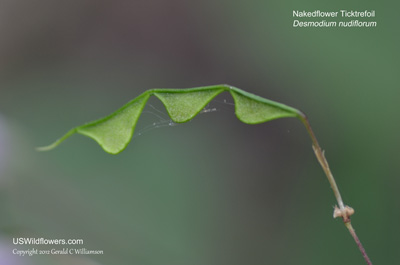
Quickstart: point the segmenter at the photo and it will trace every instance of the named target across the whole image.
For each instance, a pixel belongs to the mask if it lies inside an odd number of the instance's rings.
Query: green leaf
[[[106,117],[84,125],[79,126],[70,130],[61,138],[48,146],[38,148],[39,151],[46,151],[54,148],[74,133],[78,133],[89,137],[93,139],[107,152],[113,154],[117,154],[125,149],[131,139],[138,120],[149,97],[154,94],[164,105],[169,115],[174,122],[183,123],[192,119],[215,97],[223,91],[229,91],[233,98],[235,103],[235,112],[239,120],[248,124],[256,124],[280,118],[291,117],[303,118],[302,113],[298,110],[277,102],[271,101],[228,85],[211,86],[186,89],[153,89],[145,92],[122,107],[118,110]]]
[[[112,154],[116,154],[124,150],[131,139],[136,125],[140,115],[149,97],[147,94],[143,96],[135,99],[109,116],[100,120],[78,127],[77,132],[92,138],[97,141],[100,146],[102,146],[105,151]]]
[[[235,112],[238,119],[243,122],[249,124],[256,124],[266,122],[275,119],[287,117],[295,117],[299,114],[297,110],[289,107],[285,105],[262,98],[248,93],[243,91],[237,90],[231,90],[230,93],[234,99],[235,105]]]
[[[213,98],[225,90],[221,89],[207,89],[209,90],[193,91],[189,91],[182,94],[182,91],[170,92],[157,92],[153,94],[162,101],[169,115],[174,122],[181,123],[189,121],[197,115]]]

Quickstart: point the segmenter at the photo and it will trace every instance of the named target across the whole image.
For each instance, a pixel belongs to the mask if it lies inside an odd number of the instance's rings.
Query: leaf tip
[[[63,137],[62,135],[62,137],[51,144],[46,146],[36,147],[35,149],[40,152],[49,151],[55,148],[62,142],[76,132],[76,128],[69,130]]]
[[[49,145],[45,146],[36,147],[35,150],[41,152],[49,151],[55,148],[58,144],[56,142]]]

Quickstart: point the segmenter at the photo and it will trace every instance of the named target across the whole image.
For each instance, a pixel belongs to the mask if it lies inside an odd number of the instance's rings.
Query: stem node
[[[345,209],[340,209],[339,207],[335,206],[333,214],[333,218],[342,217],[344,222],[345,223],[350,222],[350,216],[354,214],[354,212],[355,212],[353,208],[346,205],[344,208]]]

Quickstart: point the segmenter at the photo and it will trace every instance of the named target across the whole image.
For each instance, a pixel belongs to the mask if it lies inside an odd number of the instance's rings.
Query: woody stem
[[[368,256],[355,231],[351,224],[350,215],[346,208],[347,206],[344,205],[342,198],[335,180],[332,174],[328,163],[315,135],[307,118],[305,114],[301,113],[299,117],[305,126],[309,134],[312,141],[312,146],[317,159],[323,169],[332,189],[338,203],[340,212],[340,215],[343,219],[345,225],[348,229],[351,235],[355,241],[359,249],[368,265],[372,265],[372,263]]]

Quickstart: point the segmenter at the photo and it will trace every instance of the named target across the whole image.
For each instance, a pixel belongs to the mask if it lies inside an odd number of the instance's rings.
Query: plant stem
[[[307,130],[311,138],[312,142],[312,146],[315,154],[328,179],[339,206],[339,209],[335,209],[334,217],[341,216],[343,219],[345,225],[348,229],[351,235],[355,241],[364,258],[368,265],[373,265],[367,254],[353,227],[352,228],[350,216],[354,213],[354,210],[344,204],[337,185],[329,167],[329,165],[325,157],[324,152],[321,148],[315,135],[307,118],[305,114],[300,113],[300,118]],[[336,213],[337,210],[340,213]]]
[[[372,263],[367,254],[356,233],[355,232],[354,228],[352,227],[351,222],[350,222],[345,223],[345,224],[353,238],[357,244],[364,258],[368,265],[372,265]]]

